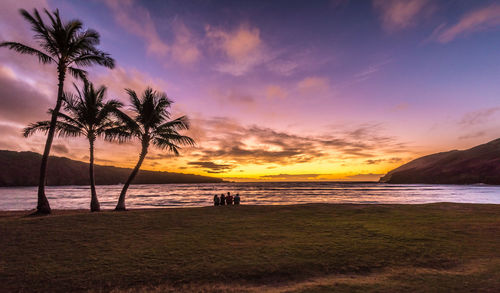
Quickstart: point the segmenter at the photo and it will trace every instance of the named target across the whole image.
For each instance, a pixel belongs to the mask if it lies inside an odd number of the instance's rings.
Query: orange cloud
[[[455,24],[447,28],[443,25],[439,26],[435,31],[432,38],[436,39],[439,43],[448,43],[460,35],[467,34],[492,28],[500,25],[500,4],[496,4],[478,9],[465,15]]]
[[[316,93],[325,91],[329,89],[329,83],[327,78],[321,77],[307,77],[299,82],[297,86],[300,92],[301,92],[305,94],[310,93]]]
[[[275,85],[269,85],[266,89],[266,97],[269,99],[282,99],[286,98],[288,94],[287,93],[284,89],[279,86]]]
[[[177,21],[174,24],[174,34],[175,38],[172,47],[172,56],[175,61],[186,64],[192,63],[198,60],[200,56],[200,52],[196,44],[196,42],[191,33],[184,23]]]
[[[228,60],[226,62],[220,63],[217,67],[218,71],[231,74],[237,76],[243,75],[244,74],[254,67],[265,62],[268,58],[264,51],[264,46],[260,36],[260,30],[257,28],[253,28],[247,25],[241,25],[238,29],[231,31],[227,31],[221,28],[217,28],[207,25],[205,29],[206,31],[206,36],[213,47],[217,50],[222,51]]]
[[[483,124],[493,117],[493,115],[500,111],[500,107],[490,107],[492,108],[488,108],[470,112],[466,113],[462,118],[459,123],[460,125],[465,126],[472,126],[480,124]]]
[[[429,0],[373,0],[373,7],[379,12],[383,27],[387,31],[392,32],[404,29],[415,25],[419,16],[428,16],[434,12],[435,8],[430,2]]]
[[[254,54],[261,44],[260,33],[259,29],[255,28],[251,28],[247,25],[243,25],[234,31],[228,32],[220,28],[216,28],[209,26],[206,27],[206,36],[210,39],[220,48],[226,53],[228,57],[235,60],[245,58],[250,55]]]
[[[377,181],[384,175],[386,175],[383,173],[368,173],[364,174],[359,174],[347,176],[346,177],[347,180],[358,181]]]
[[[172,58],[177,62],[186,64],[190,64],[198,60],[201,54],[198,48],[197,42],[192,33],[182,21],[177,20],[173,22],[174,38],[174,42],[172,45]]]

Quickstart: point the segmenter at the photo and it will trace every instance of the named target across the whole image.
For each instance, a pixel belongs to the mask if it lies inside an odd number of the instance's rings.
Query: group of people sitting
[[[240,197],[238,193],[233,197],[230,193],[231,192],[227,192],[227,196],[226,196],[223,194],[220,195],[220,197],[216,194],[213,199],[214,205],[215,206],[217,206],[222,205],[220,206],[227,205],[233,205],[233,201],[235,206],[240,204]]]

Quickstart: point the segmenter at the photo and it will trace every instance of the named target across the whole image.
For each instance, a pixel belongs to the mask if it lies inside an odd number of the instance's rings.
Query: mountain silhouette
[[[41,159],[41,155],[34,152],[20,152],[0,150],[0,187],[15,186],[36,186],[38,182],[39,171]],[[50,156],[47,177],[47,185],[89,185],[89,164],[84,162],[73,160],[63,157]],[[188,174],[167,172],[151,171],[141,170],[132,184],[156,184],[179,183],[218,183],[224,180],[212,177]],[[101,185],[109,185],[124,183],[132,169],[107,166],[95,165],[95,170],[96,184]]]
[[[384,176],[380,178],[380,182],[388,183],[429,184],[475,184],[479,183],[500,185],[500,138],[487,143],[465,150],[455,150],[428,155],[414,160],[399,167],[389,172]]]

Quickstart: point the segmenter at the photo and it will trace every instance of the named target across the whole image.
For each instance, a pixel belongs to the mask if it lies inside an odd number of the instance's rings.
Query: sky
[[[78,18],[88,27],[101,33],[100,49],[111,54],[117,65],[113,70],[97,67],[88,68],[93,84],[107,86],[107,97],[129,103],[124,87],[142,92],[148,85],[174,99],[173,116],[187,115],[191,121],[191,129],[185,133],[196,140],[196,146],[183,148],[179,157],[157,149],[151,149],[142,169],[209,175],[235,181],[376,180],[390,170],[423,155],[455,149],[465,149],[500,137],[500,1],[432,0],[313,1],[265,0],[233,1],[214,0],[178,1],[101,0],[79,1],[40,0],[3,0],[0,12],[0,41],[19,41],[36,47],[29,26],[18,13],[19,9],[59,9],[63,20]],[[54,107],[57,94],[56,68],[52,65],[41,65],[33,56],[24,56],[0,47],[0,149],[42,152],[45,141],[43,134],[24,139],[20,132],[29,123],[48,119],[47,109]],[[141,149],[139,143],[116,144],[99,140],[96,145],[96,164],[134,167]],[[51,154],[83,161],[88,161],[88,142],[84,139],[55,138]],[[71,92],[73,80],[67,79],[65,89]]]

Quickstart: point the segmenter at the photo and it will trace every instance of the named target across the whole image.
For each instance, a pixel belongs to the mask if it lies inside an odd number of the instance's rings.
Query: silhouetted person
[[[228,192],[226,197],[226,201],[227,205],[232,205],[233,203],[233,196],[231,196],[230,192]]]
[[[214,206],[219,206],[220,202],[220,200],[217,194],[215,196],[214,194],[213,203],[214,201]]]
[[[239,205],[240,203],[240,197],[239,193],[237,193],[234,198],[234,205]]]
[[[220,199],[220,205],[222,205],[222,206],[226,204],[226,199],[224,195],[225,194],[221,194]]]

